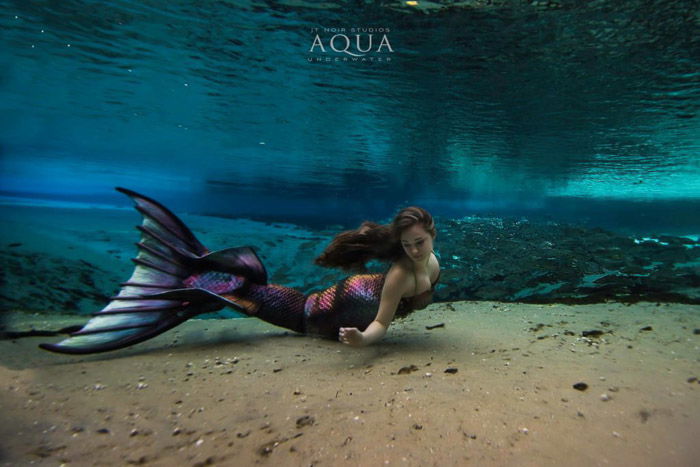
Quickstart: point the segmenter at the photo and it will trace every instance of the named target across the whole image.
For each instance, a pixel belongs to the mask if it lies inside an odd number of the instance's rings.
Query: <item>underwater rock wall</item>
[[[522,220],[491,218],[467,218],[463,219],[437,219],[440,232],[435,245],[443,269],[435,301],[476,300],[539,303],[592,303],[610,300],[623,302],[650,301],[700,303],[700,242],[692,238],[665,236],[645,239],[630,238],[607,231],[555,223],[535,223]],[[105,242],[104,262],[93,256],[81,259],[77,249],[63,254],[31,251],[27,245],[5,244],[0,251],[0,311],[19,310],[46,313],[71,313],[84,314],[100,310],[118,290],[119,284],[129,277],[132,265],[127,259],[136,252],[122,242]],[[247,239],[259,252],[268,269],[271,282],[296,287],[306,293],[323,288],[344,277],[347,273],[317,267],[312,262],[337,231],[292,230],[268,225],[257,235],[241,235],[229,230],[224,233],[209,233],[204,235],[209,245],[239,245]],[[375,264],[371,271],[384,272],[387,266]]]
[[[439,300],[493,300],[538,303],[590,303],[610,300],[627,302],[646,301],[668,301],[700,304],[700,242],[691,238],[667,236],[638,239],[627,237],[597,228],[580,227],[555,223],[535,223],[522,220],[467,218],[460,220],[443,220],[438,241],[443,271],[443,286],[439,290]]]
[[[18,251],[12,248],[0,250],[0,259],[3,265],[0,271],[0,310],[53,311],[76,313],[87,313],[101,309],[107,302],[122,278],[117,277],[114,273],[86,261],[67,258],[43,253]]]

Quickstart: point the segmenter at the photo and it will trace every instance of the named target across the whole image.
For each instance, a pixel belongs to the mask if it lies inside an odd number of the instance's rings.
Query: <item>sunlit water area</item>
[[[454,218],[477,214],[555,218],[611,227],[693,232],[700,222],[700,147],[697,6],[694,1],[541,2],[497,1],[434,2],[176,1],[9,1],[0,6],[0,97],[1,190],[5,197],[127,206],[111,188],[121,185],[145,192],[189,212],[310,222],[314,224],[353,223],[364,218],[385,218],[403,204],[425,204],[437,214]],[[357,45],[366,50],[365,61],[348,61]]]

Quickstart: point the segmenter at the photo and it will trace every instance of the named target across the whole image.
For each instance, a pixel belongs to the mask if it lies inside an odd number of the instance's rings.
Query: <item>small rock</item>
[[[585,337],[592,337],[596,338],[601,336],[606,332],[604,331],[595,329],[593,330],[582,331],[582,336]]]
[[[653,331],[653,327],[651,326],[647,326],[642,328],[641,327],[640,332],[642,331],[646,332],[651,331]]]
[[[587,390],[588,386],[586,383],[582,382],[578,382],[573,385],[573,388],[580,391],[583,391]]]
[[[417,423],[414,423],[412,426],[413,429],[418,430],[422,430],[423,426]]]
[[[416,365],[411,364],[411,365],[403,367],[398,370],[398,375],[409,374],[419,369]]]
[[[695,330],[694,328],[693,334],[696,335],[700,335],[700,328],[696,328]]]
[[[458,372],[458,369],[454,367],[449,367],[443,372],[450,374],[454,374]]]
[[[611,397],[609,395],[604,393],[605,394],[601,394],[600,399],[602,401],[606,402],[611,400]]]
[[[106,428],[102,428],[97,430],[97,433],[102,434],[109,434],[110,432],[110,430]]]
[[[639,415],[642,421],[642,423],[646,423],[647,420],[651,417],[651,413],[648,411],[644,409],[642,409],[641,411],[640,409]]]
[[[258,454],[262,456],[266,456],[270,455],[273,451],[275,447],[279,445],[279,441],[271,441],[261,446],[258,450]]]
[[[306,426],[310,426],[314,424],[316,419],[312,416],[306,415],[301,417],[296,420],[296,424],[297,428],[300,428]]]
[[[178,427],[177,427],[173,430],[172,435],[173,436],[175,436],[180,434],[181,433],[181,429]]]
[[[133,458],[127,460],[127,463],[133,465],[145,465],[148,461],[148,457],[146,456],[141,456],[137,459],[133,459]]]
[[[687,382],[690,383],[698,382],[698,378],[696,377],[691,377],[687,379]]]
[[[132,429],[129,436],[131,437],[135,436],[139,434],[139,431],[136,429]]]
[[[209,457],[203,461],[193,464],[193,467],[202,467],[210,465],[214,465],[216,460],[214,457],[215,456],[211,456]]]

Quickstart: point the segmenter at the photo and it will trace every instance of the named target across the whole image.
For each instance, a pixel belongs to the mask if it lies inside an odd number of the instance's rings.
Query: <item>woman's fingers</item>
[[[348,344],[352,343],[352,338],[358,330],[357,329],[357,328],[352,327],[354,328],[340,328],[339,333],[339,340],[343,343]]]

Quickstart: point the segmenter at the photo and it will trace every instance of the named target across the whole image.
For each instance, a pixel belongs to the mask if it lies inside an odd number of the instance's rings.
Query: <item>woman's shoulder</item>
[[[430,263],[434,269],[436,269],[439,274],[440,268],[440,266],[439,261],[436,254],[433,252],[431,255]]]
[[[394,261],[389,268],[386,276],[391,276],[399,278],[405,278],[413,275],[413,270],[412,266],[407,258],[401,258],[401,259]]]
[[[405,262],[399,260],[392,263],[385,277],[385,288],[389,288],[395,294],[400,297],[406,296],[414,289],[414,279],[413,272]]]

